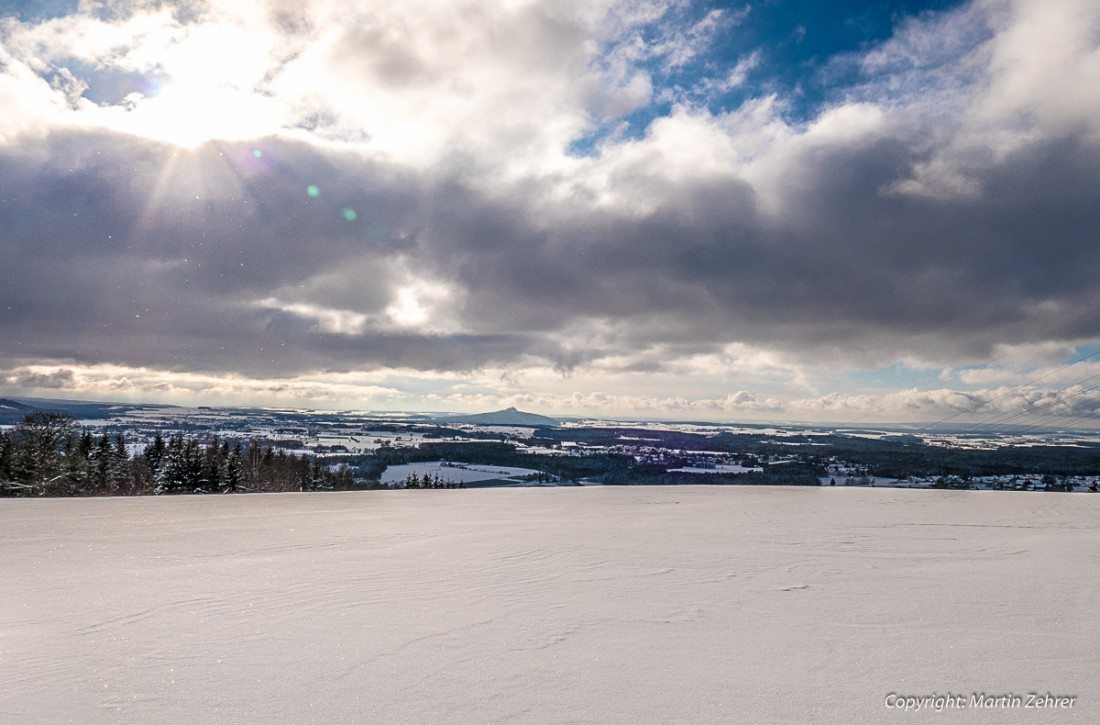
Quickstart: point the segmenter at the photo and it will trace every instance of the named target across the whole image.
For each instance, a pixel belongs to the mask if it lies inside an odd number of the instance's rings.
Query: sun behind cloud
[[[278,130],[285,121],[280,105],[264,88],[265,81],[276,71],[277,61],[273,56],[273,37],[262,29],[236,23],[204,23],[185,26],[171,25],[171,37],[152,54],[140,43],[128,54],[129,61],[141,63],[162,72],[164,78],[150,95],[130,98],[124,115],[119,115],[119,124],[124,130],[184,147],[195,147],[211,140],[235,141],[262,136]]]
[[[209,141],[237,141],[261,137],[279,130],[278,110],[273,103],[257,95],[218,84],[215,79],[201,80],[189,79],[183,82],[168,82],[157,95],[150,97],[131,97],[128,110],[114,114],[112,125],[119,130],[186,148],[195,148]]]
[[[270,89],[290,51],[271,28],[264,14],[243,12],[252,5],[244,2],[237,10],[221,4],[209,6],[198,18],[186,18],[181,9],[166,6],[136,9],[126,16],[109,18],[86,12],[23,26],[9,22],[3,27],[0,67],[6,57],[38,76],[38,86],[52,89],[55,101],[51,116],[54,123],[85,128],[104,128],[192,149],[210,140],[236,141],[268,135],[288,125],[287,102]],[[56,100],[63,96],[69,108],[58,107]]]
[[[986,387],[1036,379],[1036,389],[1093,380],[1074,359],[1090,362],[1099,340],[1100,205],[1100,5],[1091,0],[926,0],[874,10],[874,23],[854,22],[847,7],[765,2],[719,9],[705,0],[404,0],[84,0],[53,4],[56,15],[0,12],[0,385],[33,395],[56,391],[110,399],[130,379],[136,398],[238,402],[315,400],[319,404],[477,410],[514,406],[556,413],[849,421],[856,416],[922,421],[946,418]],[[354,392],[373,384],[402,391],[398,399]],[[161,384],[196,375],[185,391],[164,393]],[[1052,365],[1072,365],[1073,378],[1042,377]],[[223,388],[206,384],[223,378],[247,382]]]

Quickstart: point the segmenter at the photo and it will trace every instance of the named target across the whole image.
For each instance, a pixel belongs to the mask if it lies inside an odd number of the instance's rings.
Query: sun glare
[[[169,83],[155,96],[135,100],[130,111],[126,115],[126,125],[131,132],[186,148],[195,148],[210,140],[235,141],[258,137],[274,132],[278,127],[278,113],[270,101],[255,94],[215,85]]]
[[[249,33],[239,27],[203,27],[190,30],[188,34],[160,51],[155,59],[155,66],[164,73],[165,79],[154,91],[146,95],[132,94],[122,106],[115,106],[115,111],[125,110],[118,122],[126,131],[192,149],[210,140],[236,141],[270,134],[279,128],[283,118],[277,100],[263,91],[262,86],[271,69],[270,43],[263,33]]]

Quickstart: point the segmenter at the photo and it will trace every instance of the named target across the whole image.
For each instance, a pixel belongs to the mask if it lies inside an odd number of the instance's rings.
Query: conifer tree
[[[92,451],[90,459],[91,463],[90,478],[88,484],[88,493],[99,494],[109,493],[109,487],[111,480],[111,472],[113,457],[113,452],[109,437],[105,433],[98,438]]]
[[[69,438],[66,442],[61,458],[62,477],[59,481],[59,486],[56,492],[70,495],[80,493],[90,493],[90,472],[91,468],[90,457],[94,445],[92,435],[86,430],[78,436]]]
[[[201,476],[201,462],[195,441],[190,439],[185,440],[181,435],[172,437],[167,443],[161,459],[161,464],[156,477],[156,494],[161,495],[193,491],[198,488]]]
[[[36,495],[51,495],[69,493],[63,466],[63,453],[71,441],[77,425],[74,417],[69,414],[55,411],[34,411],[26,416],[15,428],[13,438],[18,444],[13,463],[15,477],[23,482]]]
[[[15,490],[12,479],[12,461],[14,453],[14,445],[10,434],[5,431],[0,431],[0,496],[13,494]]]
[[[129,453],[123,435],[120,433],[115,435],[112,456],[110,491],[114,495],[129,493],[132,486],[132,476]]]
[[[225,470],[222,491],[229,493],[234,493],[238,491],[242,483],[242,450],[239,440],[235,445],[232,451],[227,453],[226,457]]]
[[[153,442],[145,447],[144,454],[150,466],[154,472],[159,472],[161,465],[163,456],[165,452],[166,446],[164,439],[159,431],[157,431],[154,438]]]
[[[202,491],[221,491],[223,486],[224,462],[222,455],[222,448],[215,437],[206,447],[202,454],[198,487]]]

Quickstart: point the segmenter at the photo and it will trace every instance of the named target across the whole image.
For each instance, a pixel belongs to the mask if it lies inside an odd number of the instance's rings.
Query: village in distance
[[[623,485],[752,485],[847,486],[1032,491],[1095,492],[1100,484],[1100,444],[1085,430],[984,430],[876,426],[860,427],[552,418],[511,408],[477,415],[195,407],[34,399],[1,399],[0,404],[0,495],[44,496],[432,488]]]

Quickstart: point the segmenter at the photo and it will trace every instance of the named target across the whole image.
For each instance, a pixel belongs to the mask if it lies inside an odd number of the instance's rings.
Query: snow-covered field
[[[445,482],[462,483],[473,483],[482,481],[514,479],[518,482],[522,477],[538,473],[535,469],[460,463],[445,464],[440,461],[393,465],[387,467],[380,479],[381,483],[388,485],[401,483],[411,474],[419,476],[428,475],[437,476]]]
[[[0,501],[0,723],[665,723],[1100,722],[1100,645],[1100,497],[1088,495],[823,488],[704,487],[620,488],[610,487]],[[890,695],[1032,693],[1078,696],[1071,710],[902,712],[886,707]]]
[[[736,473],[761,472],[764,470],[759,467],[745,467],[738,464],[718,464],[711,468],[706,468],[690,466],[677,468],[668,469],[668,472],[681,472],[706,474],[715,473]]]

